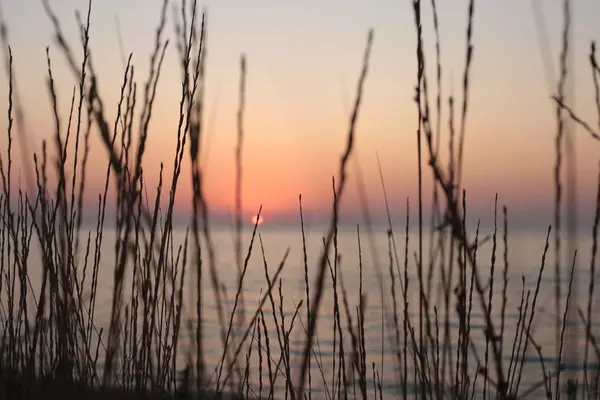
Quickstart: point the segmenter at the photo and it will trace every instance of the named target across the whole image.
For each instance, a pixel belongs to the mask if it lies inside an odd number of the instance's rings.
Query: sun
[[[257,215],[253,215],[255,216],[252,216],[251,221],[253,225],[262,225],[264,220],[262,216]]]

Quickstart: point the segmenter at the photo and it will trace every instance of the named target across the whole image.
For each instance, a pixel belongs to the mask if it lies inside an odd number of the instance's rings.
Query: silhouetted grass
[[[26,142],[5,22],[0,20],[9,87],[7,150],[1,154],[0,235],[0,398],[205,398],[209,397],[311,399],[319,395],[331,399],[399,397],[517,399],[540,393],[547,398],[599,397],[600,373],[589,361],[589,347],[600,361],[599,341],[592,330],[598,228],[600,219],[600,179],[591,236],[593,240],[587,307],[576,309],[586,331],[582,382],[568,378],[561,387],[563,349],[575,291],[576,252],[573,256],[564,308],[561,304],[560,226],[562,143],[567,117],[597,140],[599,131],[578,117],[565,100],[570,11],[566,0],[558,95],[553,96],[557,118],[554,228],[548,227],[534,290],[528,289],[523,276],[514,330],[507,326],[509,273],[507,206],[502,206],[502,222],[498,222],[498,195],[494,204],[494,228],[491,237],[467,231],[467,191],[462,185],[464,150],[473,48],[475,1],[468,2],[460,126],[456,128],[453,92],[448,99],[448,126],[443,130],[441,42],[436,1],[432,0],[436,56],[436,106],[430,108],[421,1],[413,0],[418,71],[415,96],[418,120],[418,250],[413,253],[409,246],[410,200],[406,199],[405,232],[395,232],[381,165],[379,170],[388,220],[386,268],[373,261],[381,302],[381,348],[373,352],[368,345],[366,319],[373,296],[363,285],[368,263],[363,252],[365,238],[372,247],[373,235],[366,196],[361,197],[366,227],[356,226],[358,293],[347,290],[348,262],[343,262],[339,242],[340,203],[344,195],[374,34],[369,30],[339,173],[332,181],[332,212],[311,287],[302,196],[299,200],[304,296],[296,305],[284,291],[281,273],[288,260],[288,248],[274,270],[269,264],[258,225],[254,226],[247,250],[242,249],[242,201],[246,58],[241,56],[237,126],[234,245],[237,275],[235,294],[231,300],[219,273],[204,186],[203,154],[206,45],[206,18],[194,1],[174,8],[176,43],[182,75],[173,175],[167,183],[162,164],[148,167],[158,169],[158,186],[149,189],[143,163],[158,81],[169,41],[165,37],[168,0],[163,2],[147,79],[140,96],[130,55],[125,67],[114,121],[108,121],[89,47],[91,0],[85,22],[77,15],[83,57],[79,64],[48,1],[42,2],[54,29],[57,46],[78,83],[72,93],[68,120],[62,120],[57,98],[65,94],[53,83],[53,53],[47,48],[47,89],[53,112],[53,143],[42,142],[42,152],[23,160],[31,172],[26,190],[14,185],[13,142],[17,128],[19,142]],[[533,326],[553,230],[555,259],[556,366],[548,361],[536,339]],[[97,128],[108,156],[103,192],[98,195],[95,229],[86,230],[82,221],[88,207],[84,200],[91,128]],[[174,231],[175,198],[186,153],[191,166],[192,218],[182,243],[177,243]],[[258,238],[266,282],[255,307],[244,295],[244,280]],[[97,303],[101,266],[112,266],[113,288],[108,329],[98,325],[97,311],[104,306]],[[317,327],[325,291],[332,291],[332,347],[330,355],[321,352]],[[215,311],[223,350],[213,367],[206,359],[206,319]],[[116,211],[114,255],[102,253],[110,184],[117,195],[112,206]],[[423,219],[423,175],[429,172],[433,179],[430,227]],[[537,358],[542,372],[538,382],[524,387],[524,367],[531,357]],[[600,122],[599,70],[593,42],[589,56]],[[215,298],[215,310],[209,308],[203,288],[206,269]],[[442,130],[448,134],[447,165],[442,159]],[[412,313],[410,289],[418,294],[418,315]],[[492,247],[490,260],[482,260],[479,250],[486,244]],[[396,372],[395,383],[384,379],[384,367]],[[301,354],[295,354],[294,336],[301,339]],[[404,234],[404,249],[398,247],[395,236]],[[416,269],[416,283],[409,280],[409,267]],[[39,289],[30,277],[41,272]],[[476,325],[475,314],[480,312],[483,326]],[[169,194],[165,209],[160,201],[164,193]],[[186,281],[191,298],[183,299]],[[326,357],[331,357],[331,370],[325,369]],[[474,344],[483,337],[484,351]],[[500,303],[499,318],[491,308]],[[394,365],[385,365],[385,351]],[[439,276],[440,288],[434,288],[435,276]],[[181,336],[183,327],[194,337]]]

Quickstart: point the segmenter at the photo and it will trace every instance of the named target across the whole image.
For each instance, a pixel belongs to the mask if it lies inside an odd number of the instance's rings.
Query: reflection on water
[[[300,230],[277,230],[260,227],[260,232],[265,250],[263,259],[257,237],[250,258],[243,288],[245,305],[240,311],[246,315],[244,325],[240,326],[234,317],[234,330],[245,332],[267,287],[264,262],[266,261],[270,275],[274,274],[288,247],[290,251],[281,279],[281,301],[277,284],[273,293],[280,326],[280,302],[287,330],[300,300],[305,301],[295,321],[289,340],[292,374],[300,361],[306,324],[304,263]],[[392,326],[392,301],[389,268],[390,258],[395,261],[395,253],[389,251],[386,230],[382,229],[371,238],[362,237],[363,288],[367,305],[364,324],[368,372],[370,378],[373,363],[381,379],[384,396],[394,397],[400,389],[398,364],[391,344],[396,342],[396,334]],[[517,326],[521,324],[518,311],[522,296],[530,291],[530,310],[545,241],[545,231],[538,234],[513,233],[509,238],[509,270],[503,353],[505,370],[509,368],[513,346],[525,346],[526,338],[517,335]],[[339,360],[333,344],[340,339],[334,336],[334,294],[329,273],[322,303],[312,368],[312,388],[316,396],[330,394],[334,368],[339,368]],[[535,317],[532,326],[532,337],[541,348],[547,370],[554,371],[558,362],[555,351],[555,321],[552,253],[548,255],[538,295]],[[341,273],[348,297],[349,306],[355,324],[360,280],[358,243],[356,232],[340,232],[338,239]],[[105,229],[95,317],[96,323],[107,331],[111,304],[114,257],[114,232]],[[228,230],[215,230],[213,235],[217,256],[218,271],[227,293],[226,310],[232,309],[237,288],[237,277],[232,233]],[[204,279],[204,350],[209,372],[214,371],[222,356],[222,347],[213,291],[209,279]],[[195,335],[195,277],[192,252],[189,253],[178,355],[179,370],[183,368],[187,351]],[[254,347],[249,359],[249,378],[257,392],[261,373],[264,396],[268,382],[267,356],[264,347],[264,333],[262,339],[263,349],[257,347],[258,333],[251,329],[250,340]],[[418,237],[412,232],[409,238],[408,274],[409,278],[408,313],[418,337],[418,279],[413,255]],[[433,270],[431,289],[431,312],[427,317],[433,322],[432,333],[438,329],[443,340],[444,310],[440,272]],[[578,306],[587,309],[591,241],[582,240],[578,257],[581,287],[577,300]],[[501,324],[502,295],[501,291],[504,247],[499,239],[492,302],[493,323],[498,331]],[[485,354],[484,320],[479,301],[474,294],[470,326],[474,346],[481,361]],[[540,357],[529,342],[520,387],[527,387],[543,380]],[[321,231],[307,232],[309,283],[313,283],[317,260],[323,247]],[[275,364],[281,355],[270,301],[266,300],[264,308],[265,321],[271,345],[270,357]],[[487,243],[476,253],[482,281],[487,286],[491,269],[491,243]],[[404,228],[398,228],[396,235],[399,268],[394,264],[395,277],[404,270]],[[454,297],[451,301],[449,322],[453,346],[457,343],[458,322]],[[395,287],[400,325],[400,344],[405,340],[402,328],[404,302],[398,280]],[[39,290],[39,275],[30,267],[33,289]],[[185,231],[175,231],[175,246],[183,244]],[[344,336],[347,366],[351,347],[349,335]],[[284,393],[284,379],[279,378],[275,393]],[[246,252],[251,238],[251,230],[244,232]],[[473,355],[467,368],[476,371],[476,359]],[[439,320],[435,327],[433,304],[437,305]],[[247,351],[243,351],[240,364],[245,369]],[[343,310],[340,322],[347,327],[347,318]],[[377,266],[385,273],[382,281],[377,274]],[[594,322],[591,333],[600,331]],[[259,356],[263,361],[262,369],[258,368]],[[126,293],[131,290],[131,284],[125,284]],[[572,348],[566,348],[565,354],[572,354]],[[38,260],[35,253],[30,260]],[[383,284],[383,297],[379,288]],[[597,368],[595,363],[588,368]]]

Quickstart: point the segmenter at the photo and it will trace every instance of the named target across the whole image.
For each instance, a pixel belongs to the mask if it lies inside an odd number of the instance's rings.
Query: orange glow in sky
[[[268,209],[269,225],[276,225],[285,216],[298,217],[298,195],[302,194],[302,208],[309,215],[329,214],[332,203],[332,178],[339,179],[339,161],[347,142],[348,127],[368,28],[375,27],[375,40],[354,137],[354,145],[341,212],[362,213],[360,191],[364,191],[371,214],[387,219],[378,166],[380,159],[391,212],[403,215],[407,197],[413,210],[418,195],[417,120],[414,92],[418,69],[415,57],[416,41],[412,11],[407,2],[384,2],[373,8],[370,2],[347,0],[343,14],[333,2],[301,2],[292,7],[287,2],[229,2],[206,0],[208,38],[207,75],[200,163],[209,210],[225,216],[234,209],[236,177],[237,113],[239,105],[239,57],[242,52],[247,56],[247,82],[243,117],[242,182],[242,212],[248,222],[263,224],[255,214],[259,203]],[[500,2],[481,2],[477,11],[464,152],[463,181],[473,214],[493,210],[495,195],[514,212],[546,214],[553,204],[554,139],[556,132],[556,109],[549,95],[555,91],[546,81],[533,17],[528,1],[507,0]],[[6,2],[2,10],[8,25],[19,93],[31,138],[29,150],[41,154],[43,139],[49,143],[49,157],[54,157],[54,116],[47,92],[46,45],[50,49],[63,139],[66,135],[72,88],[79,86],[53,39],[54,32],[42,6],[33,0]],[[162,0],[104,0],[92,9],[91,47],[99,85],[109,124],[113,127],[126,61],[121,60],[114,16],[120,20],[123,54],[133,53],[131,64],[145,72],[160,17]],[[435,97],[437,93],[433,26],[430,19],[424,27],[432,119],[441,130],[439,158],[445,169],[449,156],[449,95],[462,99],[462,73],[464,66],[466,9],[448,1],[439,3],[441,39],[441,114],[438,119]],[[149,194],[159,182],[160,163],[164,163],[163,180],[168,187],[172,178],[180,116],[181,66],[176,46],[167,47],[156,94],[142,165]],[[595,17],[600,11],[600,2],[585,2],[573,9],[573,22],[577,29],[572,49],[575,67],[569,73],[577,76],[574,101],[576,114],[587,123],[597,120],[592,79],[588,60],[590,41],[600,40]],[[575,140],[580,206],[581,210],[594,210],[600,144],[578,129]],[[109,158],[94,124],[90,137],[85,200],[90,211],[97,208],[97,197],[104,189]],[[191,212],[193,188],[187,141],[177,190],[177,212],[184,216]],[[553,64],[558,67],[562,13],[560,2],[544,2]],[[9,81],[1,68],[0,91],[0,152],[5,158]],[[60,22],[73,23],[73,10],[87,10],[87,0],[64,0],[55,8]],[[430,193],[431,175],[424,158],[423,188]],[[77,29],[65,33],[73,49],[79,51]],[[21,163],[20,154],[14,150],[15,179]],[[147,76],[135,74],[136,85],[142,88]],[[170,20],[164,37],[175,41]],[[112,181],[108,199],[117,198]],[[307,32],[305,20],[314,21]],[[140,128],[134,126],[134,142]],[[359,187],[358,165],[363,186]],[[75,152],[69,147],[69,161]]]

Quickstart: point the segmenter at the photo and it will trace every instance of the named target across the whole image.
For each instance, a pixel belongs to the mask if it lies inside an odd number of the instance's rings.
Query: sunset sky
[[[370,206],[375,214],[384,215],[376,154],[381,160],[393,213],[401,222],[407,195],[416,208],[417,180],[416,134],[417,116],[413,100],[416,77],[416,39],[411,0],[266,1],[216,0],[201,2],[207,8],[207,60],[205,169],[207,190],[212,211],[226,213],[232,209],[234,197],[234,160],[240,53],[246,53],[248,65],[244,155],[244,213],[250,218],[263,203],[265,221],[297,215],[298,193],[302,193],[305,208],[316,215],[331,210],[331,176],[336,174],[346,135],[368,29],[375,29],[374,45],[357,132],[355,156],[362,170]],[[475,2],[474,53],[465,153],[465,180],[471,212],[489,216],[496,191],[515,214],[545,219],[553,207],[552,168],[554,161],[555,110],[550,98],[556,84],[546,80],[531,0],[480,0]],[[39,0],[0,0],[13,52],[15,73],[29,128],[35,140],[29,147],[38,151],[41,139],[53,135],[52,113],[45,81],[47,74],[45,47],[49,44],[64,126],[67,120],[74,80],[53,40],[51,25]],[[117,20],[126,54],[132,53],[140,90],[147,74],[162,0],[95,0],[92,6],[91,49],[105,105],[113,118],[124,71],[117,33]],[[173,40],[167,52],[150,129],[145,168],[153,187],[161,161],[165,162],[165,176],[169,183],[175,149],[181,84],[176,46]],[[597,26],[600,4],[597,0],[573,0],[573,9],[576,92],[574,107],[585,120],[599,130],[588,56],[591,41],[600,39]],[[467,1],[438,0],[441,36],[443,104],[452,89],[460,102],[464,62]],[[591,211],[595,197],[600,145],[579,128],[576,138],[580,203],[582,210]],[[551,47],[553,68],[557,71],[562,21],[560,0],[538,0],[544,12]],[[70,41],[80,54],[74,10],[86,11],[87,0],[51,1]],[[95,138],[90,159],[88,200],[93,204],[102,188],[106,169],[106,152]],[[426,0],[423,15],[431,101],[435,92],[435,57],[430,2]],[[343,208],[349,213],[359,213],[355,161]],[[191,188],[187,163],[178,193],[179,213],[189,210]],[[0,82],[0,108],[5,117],[8,105],[8,81],[4,68]],[[447,106],[442,114],[443,146],[447,147]],[[173,39],[174,29],[170,6],[166,34]],[[3,133],[0,142],[4,158],[7,141]],[[7,118],[1,117],[0,130],[6,132]]]

